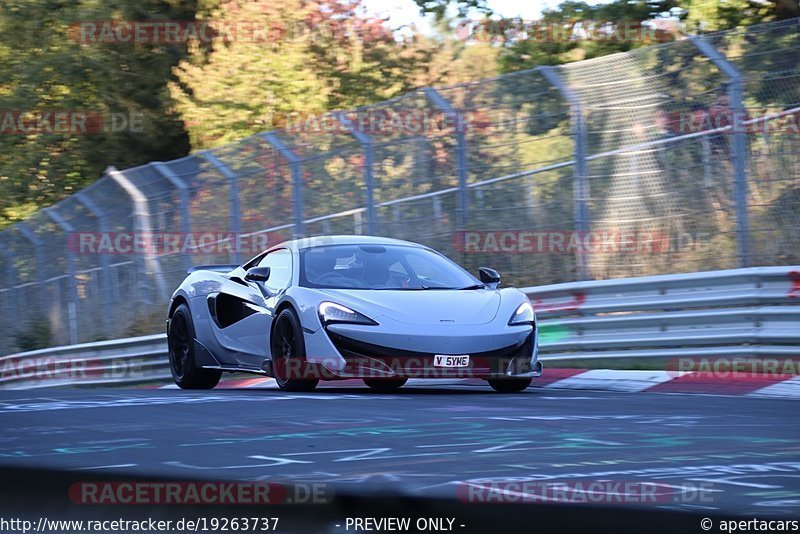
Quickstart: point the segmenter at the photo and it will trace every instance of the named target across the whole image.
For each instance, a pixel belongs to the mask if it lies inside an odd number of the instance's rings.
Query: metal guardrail
[[[150,382],[164,382],[171,379],[168,364],[166,334],[158,334],[138,337],[49,348],[0,357],[0,389],[31,389],[45,387],[93,385],[115,385],[138,384]]]
[[[561,284],[524,289],[535,306],[542,336],[540,347],[542,361],[618,358],[773,356],[800,356],[800,266],[784,267],[766,267]],[[0,388],[24,389],[69,385],[118,385],[170,381],[165,334],[51,348],[0,357]]]
[[[800,267],[766,267],[562,284],[525,289],[536,309],[543,338],[540,348],[542,360],[675,357],[791,356],[800,354]]]

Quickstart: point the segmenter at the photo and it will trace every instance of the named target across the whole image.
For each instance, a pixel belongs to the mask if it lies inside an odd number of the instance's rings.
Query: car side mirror
[[[498,284],[500,283],[500,274],[496,270],[486,267],[479,267],[479,273],[480,281],[488,286],[492,289],[496,289]]]
[[[253,267],[246,272],[245,276],[245,280],[249,282],[266,282],[269,278],[271,270],[270,267]]]

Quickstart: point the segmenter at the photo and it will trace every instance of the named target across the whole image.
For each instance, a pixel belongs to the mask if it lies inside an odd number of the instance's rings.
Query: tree
[[[187,125],[195,149],[214,146],[282,125],[284,116],[318,114],[327,110],[359,106],[393,96],[403,87],[392,73],[399,69],[392,58],[397,46],[392,35],[381,20],[364,18],[356,12],[357,2],[309,2],[290,0],[279,6],[269,0],[253,0],[246,2],[232,0],[200,15],[223,28],[241,28],[254,21],[265,31],[259,35],[244,35],[230,40],[220,33],[208,52],[198,45],[193,46],[189,57],[176,68],[177,82],[170,84],[170,90]]]
[[[330,110],[348,109],[374,103],[395,96],[404,89],[402,82],[402,73],[408,66],[403,64],[398,52],[400,47],[393,34],[385,25],[385,20],[359,15],[360,0],[329,0],[320,4],[305,20],[311,66],[318,77],[324,79],[329,91],[326,107]]]
[[[420,87],[449,85],[491,78],[498,74],[498,59],[500,49],[487,42],[479,42],[469,43],[453,37],[453,22],[440,22],[433,36],[427,36],[417,33],[407,38],[399,52],[399,64],[404,73],[398,73],[403,79],[403,93]]]
[[[688,30],[692,32],[703,32],[723,30],[778,20],[783,20],[800,16],[800,7],[797,0],[730,0],[723,2],[716,0],[679,0],[676,6],[683,11]]]
[[[185,19],[193,17],[194,2],[155,0],[104,2],[100,0],[21,0],[0,5],[0,104],[6,128],[0,138],[0,227],[23,218],[42,206],[50,204],[95,181],[106,166],[132,167],[154,159],[172,159],[188,152],[188,138],[172,109],[166,87],[172,67],[186,52],[181,44],[152,45],[131,43],[106,45],[76,40],[73,23],[77,21],[118,20],[144,20],[156,12],[166,19]],[[49,112],[61,112],[73,116],[85,112],[92,118],[87,133],[80,130],[47,132],[44,128],[32,128],[26,133],[19,128],[19,117],[43,117]],[[109,128],[112,113],[117,121],[116,132]]]
[[[526,69],[541,65],[554,65],[602,56],[675,39],[676,35],[670,29],[644,23],[663,16],[676,6],[673,0],[630,1],[618,0],[605,4],[591,4],[581,1],[569,0],[560,4],[554,9],[545,10],[539,24],[534,24],[528,34],[506,41],[504,51],[500,58],[501,71],[506,72]]]
[[[446,18],[448,7],[453,6],[455,7],[460,18],[467,16],[470,11],[474,11],[490,15],[493,11],[489,8],[486,0],[414,0],[420,10],[423,14],[431,13],[440,21]]]

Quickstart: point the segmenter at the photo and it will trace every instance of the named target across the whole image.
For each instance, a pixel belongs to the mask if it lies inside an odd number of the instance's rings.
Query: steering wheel
[[[337,273],[333,273],[329,272],[322,275],[317,279],[317,283],[323,284],[340,285],[355,287],[368,287],[361,280],[353,279]]]
[[[408,287],[410,280],[410,276],[404,273],[399,272],[395,271],[390,271],[390,280],[399,287],[404,288]]]

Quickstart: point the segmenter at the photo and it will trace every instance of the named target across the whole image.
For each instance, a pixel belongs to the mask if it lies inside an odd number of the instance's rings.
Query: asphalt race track
[[[800,514],[800,432],[795,401],[717,396],[528,390],[518,395],[498,395],[486,387],[451,387],[443,388],[408,387],[395,394],[375,394],[364,388],[324,387],[311,394],[289,394],[274,390],[252,389],[189,392],[178,390],[71,389],[0,392],[0,464],[7,466],[118,473],[213,480],[232,479],[332,483],[334,488],[351,491],[381,487],[421,496],[464,497],[464,488],[484,488],[511,481],[632,481],[657,483],[659,499],[647,506],[750,516]]]

